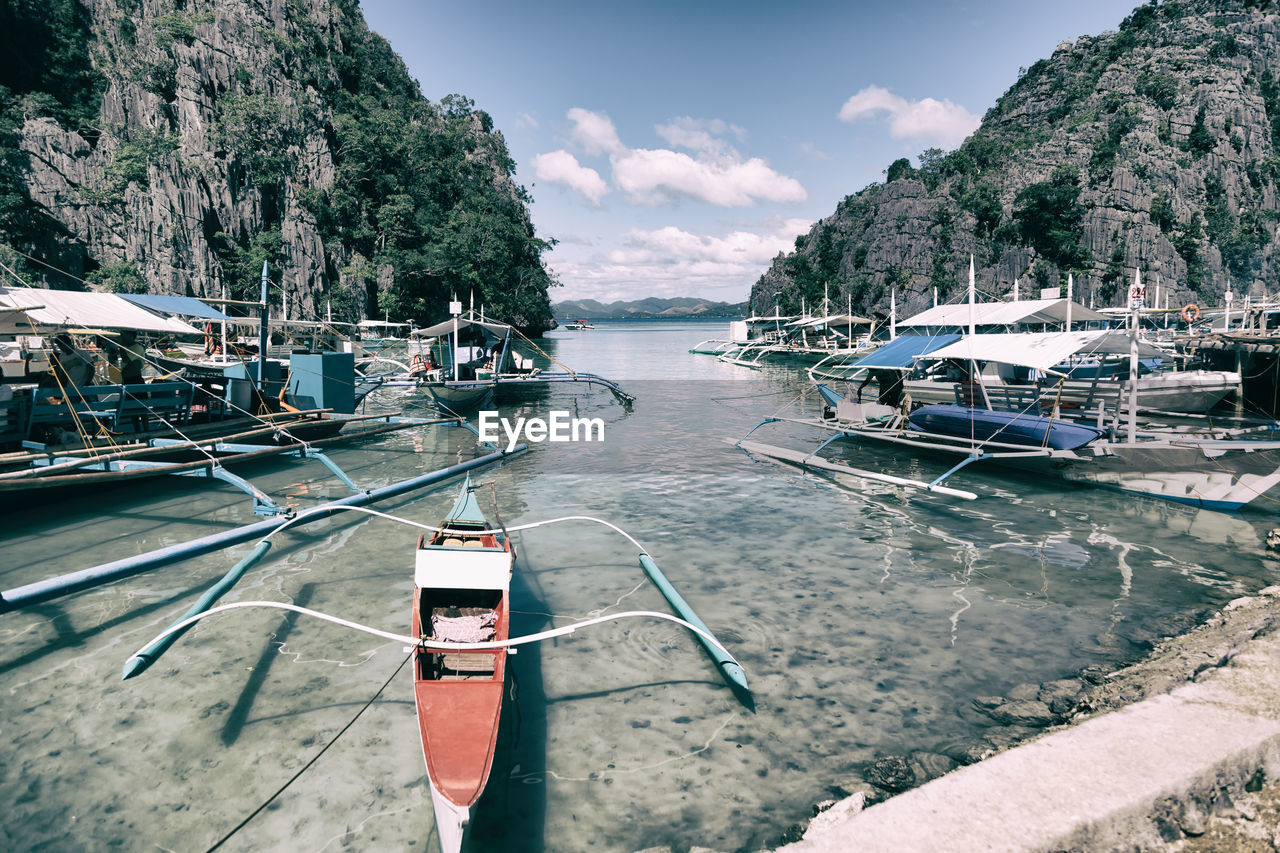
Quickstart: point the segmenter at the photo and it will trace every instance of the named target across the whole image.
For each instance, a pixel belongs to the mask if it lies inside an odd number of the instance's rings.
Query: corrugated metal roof
[[[176,334],[200,334],[199,330],[180,320],[159,316],[114,294],[108,293],[66,291],[31,288],[0,288],[0,305],[25,308],[28,315],[43,329],[74,328],[119,329]]]

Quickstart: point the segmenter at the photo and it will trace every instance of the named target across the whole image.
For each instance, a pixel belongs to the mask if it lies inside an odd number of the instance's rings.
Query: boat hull
[[[1142,375],[1138,381],[1138,402],[1141,409],[1170,412],[1197,413],[1209,411],[1238,389],[1240,380],[1239,373],[1224,371],[1182,371]],[[1046,387],[1043,392],[1063,409],[1096,408],[1101,401],[1112,407],[1121,395],[1127,395],[1126,387],[1117,379],[1084,380],[1071,378],[1063,383],[1060,390],[1055,386]],[[957,398],[957,383],[931,380],[907,380],[905,389],[915,403],[923,404],[955,402]],[[1035,391],[1035,386],[1004,385],[993,377],[984,376],[984,383],[990,392],[993,405],[997,405],[999,400],[1012,399],[1008,392],[1023,389]]]
[[[496,385],[491,379],[486,381],[429,383],[424,386],[432,398],[437,407],[452,412],[477,409],[492,401]]]
[[[1071,422],[1018,412],[1007,412],[973,408],[949,404],[937,404],[922,407],[912,412],[908,422],[908,429],[924,433],[934,433],[971,438],[977,441],[996,439],[1004,443],[1051,448],[1057,450],[1070,450],[1082,447],[1102,437],[1105,433],[1100,429]]]
[[[1092,450],[1085,462],[1063,468],[1060,475],[1068,481],[1158,498],[1198,507],[1222,511],[1236,511],[1264,498],[1280,501],[1280,447],[1274,442],[1256,442],[1258,448],[1250,448],[1250,442],[1228,442],[1219,444],[1106,444]]]
[[[495,753],[505,691],[507,649],[435,648],[418,647],[414,653],[414,697],[422,750],[434,806],[442,853],[456,853],[460,850],[476,807],[488,781]],[[451,513],[430,541],[420,538],[415,557],[415,591],[411,622],[413,636],[436,642],[461,643],[504,641],[509,637],[510,610],[508,596],[515,555],[508,541],[500,543],[495,534],[482,532],[487,526],[472,496],[468,478]]]

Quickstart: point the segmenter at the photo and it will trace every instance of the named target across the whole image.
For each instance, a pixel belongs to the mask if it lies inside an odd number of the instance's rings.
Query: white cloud
[[[577,191],[598,206],[602,197],[610,191],[607,184],[595,170],[581,165],[573,155],[563,150],[558,150],[549,153],[536,155],[533,159],[536,177],[540,180],[561,184]]]
[[[891,136],[896,139],[915,139],[935,143],[951,148],[959,145],[980,123],[980,118],[963,107],[948,100],[939,101],[933,98],[909,101],[879,86],[868,86],[849,98],[842,107],[838,115],[841,120],[849,122],[882,114],[887,116]]]
[[[807,159],[818,162],[828,161],[830,156],[813,144],[808,142],[802,142],[799,146],[799,151],[801,155]]]
[[[612,182],[634,201],[651,205],[686,197],[722,207],[751,206],[758,201],[781,202],[801,202],[807,200],[807,192],[799,182],[772,169],[762,158],[744,158],[723,137],[727,135],[743,139],[745,131],[719,119],[703,120],[680,116],[655,129],[670,144],[692,150],[693,155],[668,149],[630,148],[623,144],[611,120],[606,115],[575,107],[566,115],[573,124],[570,139],[588,155],[608,155],[612,169]],[[607,190],[595,182],[600,174],[583,166],[566,151],[537,156],[539,177],[572,186],[596,204]],[[548,157],[545,175],[540,163]]]
[[[618,187],[638,201],[651,203],[682,196],[693,198],[722,207],[748,206],[759,200],[778,202],[801,202],[807,200],[807,192],[797,180],[779,174],[758,158],[728,161],[696,159],[686,154],[665,149],[633,149],[613,158],[613,178]]]
[[[658,135],[672,145],[713,156],[734,156],[735,152],[721,136],[732,133],[739,141],[745,138],[745,130],[718,119],[702,120],[689,117],[678,117],[663,125],[654,126]]]
[[[585,149],[588,154],[613,154],[626,150],[619,139],[612,121],[606,116],[576,107],[569,110],[567,117],[574,122],[572,138]]]
[[[807,232],[813,223],[799,218],[762,225],[759,230],[740,229],[722,235],[698,234],[670,226],[652,230],[633,229],[624,234],[613,249],[596,256],[567,258],[557,250],[550,264],[566,286],[561,298],[594,298],[604,300],[650,296],[670,297],[696,295],[728,301],[745,301],[752,285],[777,253],[792,249],[796,235]]]

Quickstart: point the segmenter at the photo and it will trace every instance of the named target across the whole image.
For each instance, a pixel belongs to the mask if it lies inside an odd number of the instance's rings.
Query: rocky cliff
[[[450,294],[485,302],[488,313],[533,330],[545,329],[551,320],[542,242],[536,237],[502,137],[485,114],[461,96],[430,104],[385,41],[367,29],[355,0],[6,0],[0,7],[0,46],[10,58],[0,72],[0,252],[0,259],[24,279],[65,287],[83,286],[207,296],[255,297],[262,260],[270,262],[277,304],[287,297],[290,317],[379,317],[438,322]]]
[[[1074,272],[1077,298],[1101,307],[1123,304],[1132,270],[1142,268],[1145,282],[1160,281],[1170,304],[1220,302],[1224,291],[1259,294],[1280,288],[1280,208],[1276,199],[1280,174],[1280,14],[1272,0],[1193,0],[1153,3],[1138,7],[1115,32],[1061,43],[1051,56],[1022,71],[1017,81],[986,114],[979,129],[955,151],[926,150],[915,167],[905,158],[888,166],[886,179],[844,199],[833,213],[797,239],[794,253],[778,256],[752,289],[752,307],[758,312],[820,303],[825,282],[839,307],[851,296],[856,311],[886,312],[891,289],[896,289],[900,316],[931,305],[934,287],[943,301],[967,287],[968,255],[974,254],[980,288],[989,295],[1008,292],[1017,277],[1024,292],[1065,284],[1066,274]]]

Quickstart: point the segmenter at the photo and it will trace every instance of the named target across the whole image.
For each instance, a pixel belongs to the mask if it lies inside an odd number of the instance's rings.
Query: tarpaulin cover
[[[1032,324],[1061,324],[1066,322],[1068,299],[1038,299],[1009,302],[988,302],[976,303],[972,306],[974,324],[978,326]],[[923,327],[958,327],[967,328],[970,322],[970,305],[966,302],[954,304],[938,305],[897,323],[898,328]],[[1077,303],[1071,303],[1071,320],[1073,324],[1079,322],[1100,322],[1108,320],[1107,316]]]
[[[123,298],[133,303],[162,314],[173,315],[220,321],[231,321],[233,318],[194,297],[153,294],[120,294]]]
[[[914,367],[916,357],[951,344],[963,337],[958,334],[943,334],[939,335],[909,335],[899,336],[853,364],[842,366],[842,370],[867,369],[888,369],[909,370]]]
[[[1125,330],[1082,331],[1046,333],[979,334],[966,337],[950,345],[921,356],[926,359],[948,359],[988,361],[1028,367],[1046,371],[1073,355],[1129,355],[1131,346],[1130,333]],[[1166,355],[1160,349],[1139,342],[1139,356],[1145,358]]]

